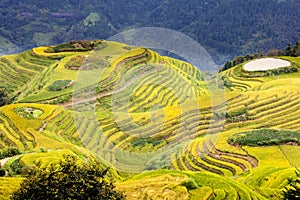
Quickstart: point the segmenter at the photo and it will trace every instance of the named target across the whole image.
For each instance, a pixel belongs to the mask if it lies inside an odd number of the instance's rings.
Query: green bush
[[[25,169],[26,168],[22,168],[24,167],[20,165],[20,158],[19,158],[15,160],[11,163],[10,167],[12,171],[10,171],[10,173],[12,172],[14,174],[18,174],[18,175],[22,174],[22,173]]]
[[[57,80],[53,82],[47,89],[51,91],[59,91],[66,88],[72,81],[73,80]]]
[[[181,185],[185,187],[189,190],[191,190],[195,189],[199,187],[196,182],[192,179],[188,179],[188,180],[182,182]]]
[[[20,151],[18,148],[14,147],[7,147],[9,148],[1,149],[0,152],[0,159],[1,159],[14,156],[22,153]]]
[[[246,132],[238,133],[229,138],[228,143],[231,144],[236,144],[244,146],[261,146],[278,145],[282,144],[293,143],[300,144],[300,133],[298,132],[291,131],[285,130],[263,129],[258,129],[260,130],[254,130]]]

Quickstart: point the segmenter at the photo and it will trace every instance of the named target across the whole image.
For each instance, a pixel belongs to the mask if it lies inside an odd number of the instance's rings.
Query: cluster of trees
[[[19,189],[12,194],[11,199],[15,200],[32,199],[39,199],[50,200],[54,199],[61,200],[69,199],[110,200],[121,200],[125,198],[125,195],[121,192],[115,190],[115,186],[105,177],[108,169],[102,170],[97,163],[92,164],[90,163],[79,163],[77,158],[73,156],[65,156],[65,159],[57,165],[52,165],[47,168],[41,168],[37,166],[30,168],[28,175],[21,185]],[[288,178],[288,184],[282,192],[282,200],[295,200],[300,198],[300,170],[297,169],[295,178]],[[0,169],[0,175],[4,172]],[[186,186],[190,186],[189,182]]]
[[[121,200],[125,198],[125,196],[122,192],[116,191],[113,183],[108,180],[106,176],[108,169],[102,170],[97,163],[79,163],[79,160],[72,156],[65,156],[66,158],[57,165],[52,165],[46,169],[37,166],[30,169],[26,178],[22,183],[20,188],[11,196],[13,200],[35,199],[52,200],[54,199],[59,200],[73,199],[92,200]]]
[[[224,71],[233,67],[237,65],[245,62],[251,60],[264,57],[264,54],[262,53],[257,53],[253,54],[249,54],[245,56],[239,56],[233,57],[235,58],[231,61],[226,62],[224,66],[218,70],[220,71],[218,72]]]
[[[288,45],[285,49],[281,50],[276,49],[272,49],[268,51],[267,56],[290,56],[295,57],[300,56],[300,45],[299,41],[296,41],[296,44],[293,46],[290,45],[292,44],[288,44]]]

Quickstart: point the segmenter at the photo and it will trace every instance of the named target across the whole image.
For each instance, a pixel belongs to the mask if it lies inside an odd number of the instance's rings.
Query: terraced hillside
[[[291,62],[291,67],[262,71],[247,72],[241,64],[216,75],[207,75],[188,63],[160,55],[151,50],[110,41],[77,41],[52,47],[38,47],[20,54],[0,57],[0,66],[1,86],[6,87],[11,103],[0,108],[0,142],[1,152],[14,148],[18,150],[14,155],[4,155],[0,161],[9,176],[14,176],[15,189],[22,180],[15,177],[26,174],[26,167],[39,164],[43,168],[62,159],[64,154],[76,155],[84,161],[92,159],[100,160],[104,167],[111,166],[110,175],[117,179],[117,189],[125,191],[128,199],[225,199],[279,199],[283,188],[287,185],[287,178],[293,176],[295,168],[300,166],[300,141],[296,137],[288,142],[277,143],[278,138],[263,138],[264,134],[257,135],[256,145],[252,145],[243,134],[252,131],[256,133],[277,130],[280,134],[280,142],[288,138],[287,129],[299,136],[300,57],[281,57]],[[3,177],[0,181],[0,193],[5,200],[13,190],[8,183],[9,178]],[[244,138],[244,143],[231,142],[237,137]]]

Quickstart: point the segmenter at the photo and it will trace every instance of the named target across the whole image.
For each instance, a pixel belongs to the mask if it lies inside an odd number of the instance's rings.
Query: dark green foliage
[[[0,35],[20,48],[25,49],[35,46],[63,43],[71,40],[107,38],[123,30],[141,27],[161,27],[174,29],[190,36],[206,48],[215,59],[225,61],[236,55],[242,55],[254,52],[267,51],[268,47],[283,48],[286,44],[299,38],[300,29],[299,25],[299,1],[257,0],[246,0],[242,1],[234,0],[196,0],[182,1],[172,0],[168,1],[154,0],[142,0],[138,1],[130,0],[111,1],[93,0],[82,1],[78,0],[64,0],[39,1],[27,0],[26,2],[2,0],[0,4],[0,13],[2,24]],[[92,12],[96,12],[99,17],[99,21],[89,22],[88,26],[84,23],[86,19]]]
[[[282,74],[293,73],[298,72],[299,71],[299,67],[296,63],[292,62],[291,61],[291,66],[277,68],[275,69],[259,71],[248,71],[244,70],[243,65],[239,65],[236,70],[238,71],[239,75],[239,76],[249,78],[261,77],[272,76],[277,76]]]
[[[18,158],[12,162],[10,166],[11,169],[10,172],[11,175],[18,175],[23,174],[24,171],[26,171],[26,167],[21,166],[20,163],[20,158]]]
[[[60,44],[53,47],[50,47],[45,50],[45,52],[49,53],[66,52],[71,52],[86,51],[90,51],[94,49],[97,44],[102,43],[99,41],[93,41],[85,40],[81,40],[79,41],[73,41],[66,43]]]
[[[243,107],[245,108],[242,108],[236,111],[232,112],[226,112],[226,121],[229,122],[237,122],[242,121],[247,119],[248,115],[248,111],[247,107]]]
[[[281,199],[288,200],[299,200],[300,198],[300,171],[298,168],[295,172],[296,174],[296,178],[288,178],[288,185],[283,192],[283,198]]]
[[[224,66],[218,70],[220,71],[218,72],[221,72],[231,68],[235,66],[250,60],[261,58],[265,55],[262,53],[256,53],[254,54],[249,54],[245,56],[238,56],[236,57],[231,61],[226,62]]]
[[[47,89],[51,91],[59,91],[65,88],[70,84],[72,80],[57,80],[53,82]]]
[[[278,75],[282,74],[291,73],[297,72],[299,71],[297,66],[296,65],[292,63],[292,66],[288,67],[283,67],[276,69],[270,70],[269,69],[266,73],[270,75]]]
[[[1,87],[0,85],[0,107],[5,105],[9,104],[9,99],[7,89],[5,87]]]
[[[244,146],[262,146],[275,145],[286,144],[291,143],[289,144],[299,145],[300,143],[300,133],[286,130],[264,129],[260,129],[258,130],[254,130],[235,134],[227,141],[231,144],[236,144]]]
[[[6,175],[6,173],[5,169],[1,169],[0,167],[0,177],[2,177]]]
[[[18,148],[14,147],[10,147],[2,149],[0,151],[0,159],[2,159],[8,157],[14,156],[20,154],[21,154],[21,152]]]
[[[298,40],[292,50],[292,56],[300,56],[300,44]]]
[[[195,189],[199,187],[196,182],[192,179],[188,179],[188,180],[182,182],[181,185],[185,187],[189,190],[191,190]]]
[[[65,156],[65,160],[61,161],[59,165],[54,166],[44,169],[37,167],[30,169],[28,176],[21,185],[20,189],[15,192],[11,198],[15,200],[32,199],[55,200],[76,199],[89,200],[87,199],[112,200],[120,200],[125,197],[122,193],[115,191],[114,185],[105,178],[105,176],[108,170],[102,170],[99,163],[79,164],[75,156]]]
[[[229,62],[226,62],[224,66],[220,69],[219,68],[219,72],[220,72],[224,71],[233,67],[233,65],[231,61],[227,61]]]
[[[295,57],[300,56],[300,45],[298,40],[293,48],[289,43],[288,45],[284,50],[272,49],[268,51],[266,55],[265,55],[262,53],[249,54],[245,56],[238,56],[236,57],[231,61],[226,62],[224,66],[218,70],[221,72],[248,61],[255,59],[262,58],[265,56],[290,56]],[[269,71],[275,73],[273,74],[283,73],[283,69],[285,73],[294,72],[298,71],[297,67],[290,67],[292,68],[287,68],[272,70],[267,70]]]
[[[296,40],[295,46],[291,46],[291,44],[288,44],[287,47],[283,50],[273,49],[268,51],[267,55],[270,56],[290,56],[295,57],[300,56],[300,43],[297,41]]]

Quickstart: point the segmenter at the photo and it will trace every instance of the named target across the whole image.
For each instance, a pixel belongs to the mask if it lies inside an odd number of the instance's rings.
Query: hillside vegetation
[[[300,146],[299,148],[300,122],[299,102],[300,96],[300,57],[279,56],[292,64],[284,70],[248,71],[244,70],[244,62],[214,75],[200,71],[189,63],[163,56],[151,50],[111,41],[97,40],[99,41],[75,41],[51,47],[42,46],[17,54],[0,56],[0,83],[5,90],[11,103],[0,107],[0,147],[7,150],[1,157],[1,169],[6,170],[6,176],[0,179],[0,198],[8,199],[10,194],[15,190],[26,175],[28,166],[37,165],[42,168],[59,163],[66,155],[76,156],[84,162],[95,160],[99,161],[103,169],[109,167],[109,176],[115,180],[117,189],[126,193],[128,199],[231,199],[279,199],[284,188],[288,183],[287,178],[295,176],[295,168],[300,166]],[[15,154],[7,153],[9,149],[14,149]],[[84,49],[78,44],[88,44]]]
[[[271,48],[282,48],[287,44],[293,42],[300,37],[299,20],[299,1],[295,0],[198,0],[181,1],[173,0],[164,1],[158,0],[142,0],[138,1],[130,0],[120,0],[116,2],[99,0],[88,0],[84,2],[77,0],[64,0],[38,1],[28,0],[24,2],[12,2],[8,0],[1,0],[0,5],[0,18],[3,22],[0,31],[0,54],[10,53],[42,45],[51,45],[85,38],[86,39],[107,38],[124,30],[142,27],[161,27],[173,29],[190,36],[206,48],[216,61],[222,64],[237,55],[244,55],[249,53],[265,51]]]

